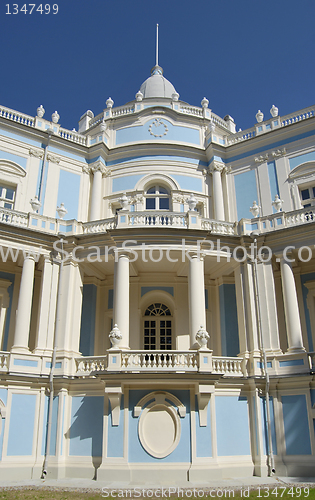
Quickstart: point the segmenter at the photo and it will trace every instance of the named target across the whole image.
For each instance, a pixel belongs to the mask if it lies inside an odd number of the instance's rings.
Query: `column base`
[[[31,352],[28,347],[22,346],[12,346],[10,352],[17,354],[31,354]]]
[[[303,347],[291,347],[287,349],[286,354],[297,354],[306,352],[306,349]]]

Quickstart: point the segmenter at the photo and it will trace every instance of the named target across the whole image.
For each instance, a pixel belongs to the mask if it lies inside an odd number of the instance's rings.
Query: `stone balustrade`
[[[190,371],[198,372],[198,356],[196,351],[164,351],[134,351],[122,352],[121,367],[121,371],[146,371],[150,370],[157,371]]]
[[[34,117],[18,112],[6,107],[0,106],[0,116],[9,120],[12,121],[26,125],[30,127],[34,127],[35,120]]]
[[[9,366],[9,358],[10,354],[7,352],[0,352],[0,372],[8,372]]]
[[[311,223],[315,221],[315,211],[311,206],[290,212],[279,212],[268,216],[249,219],[241,219],[238,225],[239,229],[237,234],[249,234],[253,231],[257,231],[260,233],[264,233],[287,227],[291,227]]]
[[[0,223],[57,235],[59,232],[71,235],[102,233],[115,229],[130,227],[153,227],[191,229],[197,228],[190,224],[188,215],[193,212],[183,213],[179,212],[159,211],[155,212],[151,211],[132,212],[124,211],[111,218],[82,223],[75,220],[63,220],[32,213],[26,213],[8,209],[0,208]],[[309,207],[290,212],[280,212],[268,216],[250,219],[242,219],[239,223],[200,218],[197,212],[192,213],[200,222],[199,228],[213,234],[224,235],[240,235],[249,234],[253,231],[264,233],[287,227],[291,227],[314,222],[315,218],[314,208]],[[121,215],[126,218],[121,220]]]
[[[214,356],[210,350],[174,350],[170,351],[160,350],[129,350],[109,349],[104,355],[96,356],[82,356],[75,358],[68,358],[58,357],[55,366],[55,376],[94,377],[98,375],[113,372],[148,373],[162,372],[169,373],[207,373],[221,377],[234,378],[240,378],[250,376],[264,377],[264,369],[262,360],[260,356],[238,357]],[[43,376],[48,377],[51,369],[51,357],[46,355],[42,356],[31,353],[14,353],[1,351],[0,356],[0,372],[18,374],[25,376]],[[267,359],[268,371],[271,378],[290,374],[309,373],[315,371],[315,352],[301,352],[299,353],[291,353],[268,355]]]

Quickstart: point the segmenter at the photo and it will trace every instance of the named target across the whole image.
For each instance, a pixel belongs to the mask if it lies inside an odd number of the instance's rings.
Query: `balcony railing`
[[[288,227],[298,226],[299,225],[313,223],[315,220],[315,212],[314,208],[308,207],[309,208],[304,208],[290,212],[280,212],[267,216],[250,219],[242,219],[239,223],[239,234],[248,234],[253,231],[257,231],[260,233],[264,233]]]
[[[125,353],[122,353],[121,368],[124,371],[149,371],[151,370],[156,371],[198,371],[198,357],[197,352],[191,351],[164,351],[129,351]]]
[[[63,220],[32,213],[26,213],[8,209],[0,208],[0,223],[21,228],[27,228],[45,233],[56,234],[62,232],[71,235],[102,233],[116,229],[135,228],[141,227],[160,228],[199,229],[207,231],[213,234],[226,235],[249,234],[253,231],[264,233],[280,229],[311,223],[315,221],[315,210],[311,208],[305,208],[289,212],[280,212],[267,216],[250,219],[243,219],[238,223],[203,218],[196,212],[189,212],[185,213],[177,212],[159,211],[119,212],[116,216],[101,220],[81,223],[74,220]]]

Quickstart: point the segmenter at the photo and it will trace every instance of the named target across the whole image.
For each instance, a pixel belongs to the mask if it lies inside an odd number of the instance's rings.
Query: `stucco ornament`
[[[258,110],[258,111],[255,116],[256,116],[256,119],[258,123],[262,122],[264,118],[264,114],[260,111],[262,110]]]
[[[204,109],[208,108],[209,102],[209,100],[205,97],[204,97],[201,102],[201,104]]]
[[[100,130],[101,132],[105,132],[106,130],[106,123],[103,119],[102,122],[100,124]]]
[[[125,192],[124,192],[122,197],[119,199],[120,205],[121,203],[122,210],[126,210],[128,209],[129,201],[127,197]]]
[[[119,329],[117,324],[115,324],[109,335],[109,338],[112,345],[112,347],[117,347],[121,341],[122,339],[122,335]]]
[[[275,211],[280,212],[282,208],[283,200],[281,200],[278,194],[275,195],[275,199],[272,203],[272,206],[277,210]]]
[[[56,110],[52,115],[52,122],[55,124],[57,124],[60,118],[60,116]]]
[[[114,103],[114,102],[110,96],[106,101],[106,104],[107,108],[112,108]]]
[[[271,116],[273,117],[277,117],[278,115],[278,108],[274,105],[273,104],[270,110]]]
[[[194,211],[195,208],[197,204],[197,201],[194,195],[192,194],[191,194],[187,201],[188,205],[189,205],[189,209],[190,211]]]
[[[58,212],[58,216],[60,219],[64,219],[63,218],[68,212],[64,205],[64,203],[61,203],[59,207],[56,208],[57,214]]]
[[[175,91],[175,92],[172,93],[172,101],[176,102],[177,101],[179,100],[179,93]]]
[[[140,90],[136,93],[135,98],[136,96],[136,101],[141,102],[143,99],[143,94]]]
[[[199,345],[204,348],[205,347],[207,346],[207,343],[210,338],[210,336],[203,326],[201,325],[196,335],[196,339]]]
[[[40,119],[41,118],[43,117],[45,113],[45,109],[44,109],[43,105],[40,105],[37,109],[37,115]]]
[[[37,195],[36,197],[35,195],[34,199],[31,199],[30,202],[33,212],[37,212],[37,211],[41,206],[40,200],[39,202]]]
[[[258,205],[256,201],[254,201],[252,206],[249,208],[251,209],[249,209],[253,216],[254,217],[258,217],[260,212],[260,206]]]
[[[149,128],[149,132],[152,136],[157,137],[162,137],[166,135],[168,131],[168,128],[166,124],[159,118],[155,118],[153,122],[150,124]]]

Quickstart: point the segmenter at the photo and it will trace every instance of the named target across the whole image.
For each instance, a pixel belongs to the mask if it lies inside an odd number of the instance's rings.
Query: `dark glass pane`
[[[166,332],[167,335],[171,335],[171,329],[167,329]]]
[[[313,196],[315,199],[315,187],[311,188],[313,189]]]
[[[309,202],[308,204],[304,204],[304,208],[309,207],[311,207],[311,205]]]
[[[309,191],[310,190],[306,189],[301,191],[302,200],[305,200],[310,198]]]
[[[148,328],[149,326],[149,321],[145,321],[145,327]]]
[[[167,327],[171,327],[171,321],[166,321],[166,325]]]
[[[159,208],[162,210],[168,210],[169,208],[169,198],[159,198]]]
[[[162,194],[168,194],[168,193],[167,189],[160,187],[159,188],[159,193]]]
[[[149,330],[150,329],[146,328],[144,333],[146,334],[144,335],[149,335]]]
[[[14,190],[10,189],[7,189],[6,192],[6,198],[10,200],[13,200],[14,198]]]
[[[151,320],[153,321],[149,322],[151,323],[151,327],[155,327],[156,325],[156,321]]]
[[[155,209],[155,198],[146,198],[146,209]]]
[[[153,187],[147,190],[147,194],[152,194],[156,193],[156,189],[157,188]]]
[[[164,337],[160,337],[160,340],[161,344],[165,344],[165,337],[163,336]]]
[[[164,328],[165,328],[165,321],[161,320],[160,322],[160,326]]]
[[[13,208],[12,207],[12,204],[8,203],[5,202],[4,204],[4,208],[9,209]]]

